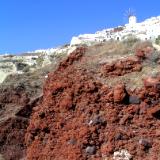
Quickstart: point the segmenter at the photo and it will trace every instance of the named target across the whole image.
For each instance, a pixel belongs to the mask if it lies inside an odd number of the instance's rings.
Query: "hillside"
[[[18,160],[26,156],[25,155],[26,146],[24,142],[25,135],[29,120],[33,108],[41,99],[43,95],[43,85],[44,81],[47,77],[48,73],[55,70],[60,60],[64,60],[62,59],[66,57],[65,56],[64,54],[63,56],[58,58],[54,63],[50,64],[30,72],[30,71],[26,72],[22,74],[14,74],[8,75],[1,85],[0,86],[0,155],[2,154],[5,159],[6,160]]]
[[[160,91],[160,67],[159,65],[160,53],[154,50],[151,44],[147,42],[139,42],[133,46],[127,47],[123,43],[112,42],[85,48],[79,48],[60,64],[56,71],[49,74],[49,76],[44,85],[42,101],[36,107],[31,119],[25,138],[27,146],[27,160],[37,159],[41,160],[46,159],[51,159],[62,160],[60,159],[73,160],[132,160],[130,159],[138,160],[140,159],[149,160],[153,159],[157,160],[160,156],[160,132],[159,128],[160,122]],[[133,47],[133,50],[129,50]]]
[[[19,55],[8,54],[4,55],[0,55],[0,83],[2,83],[8,75],[19,74],[23,74],[27,72],[33,72],[37,70],[50,64],[56,63],[57,59],[66,56],[64,55],[68,55],[78,47],[76,46],[83,46],[81,45],[88,46],[92,46],[96,44],[102,43],[110,41],[121,41],[121,42],[125,41],[129,39],[138,39],[144,41],[148,40],[154,43],[154,47],[159,50],[160,50],[160,29],[159,31],[160,25],[160,16],[154,17],[147,19],[142,22],[137,22],[137,17],[133,15],[129,17],[129,21],[128,24],[127,24],[113,28],[107,28],[97,32],[93,34],[80,34],[80,35],[75,37],[75,36],[71,38],[70,44],[66,44],[66,45],[54,48],[44,49],[40,49],[33,51],[26,52]]]
[[[159,128],[160,122],[160,55],[159,46],[149,41],[142,41],[134,37],[131,37],[122,41],[116,41],[98,42],[94,45],[65,46],[62,48],[46,50],[39,50],[35,52],[18,56],[2,56],[1,61],[1,71],[7,73],[0,86],[0,158],[7,160],[20,160],[24,159],[31,160],[35,159],[76,160],[138,160],[140,159],[149,160],[153,159],[158,160],[160,153],[160,132]]]
[[[0,152],[5,160],[18,159],[25,159],[30,160],[37,159],[42,160],[46,159],[87,160],[85,159],[106,160],[138,160],[140,159],[149,160],[153,159],[158,160],[160,153],[160,132],[159,128],[160,122],[160,65],[160,53],[153,46],[151,42],[129,39],[126,41],[120,42],[116,41],[112,41],[101,43],[88,47],[79,47],[72,53],[68,57],[67,55],[57,61],[57,63],[39,69],[34,72],[9,76],[2,84],[0,90],[0,105],[1,109],[0,116]]]
[[[67,45],[65,46],[54,48],[43,50],[38,50],[21,54],[19,55],[11,55],[13,54],[5,55],[0,55],[0,83],[1,83],[10,75],[14,75],[28,73],[33,72],[46,66],[52,64],[56,64],[59,60],[72,52],[77,47],[72,47]]]

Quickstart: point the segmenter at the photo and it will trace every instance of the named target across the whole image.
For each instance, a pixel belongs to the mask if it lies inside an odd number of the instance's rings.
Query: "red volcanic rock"
[[[2,93],[2,88],[0,91],[1,92],[0,97],[0,154],[2,154],[5,159],[6,160],[12,160],[10,159],[18,160],[24,157],[25,157],[26,146],[24,142],[25,135],[30,115],[31,115],[32,109],[37,104],[40,99],[40,97],[34,98],[30,98],[29,94],[28,96],[25,89],[20,86],[14,87],[15,88],[11,87],[8,86]]]
[[[70,56],[70,57],[65,60],[66,61],[61,62],[60,67],[62,69],[66,68],[67,66],[72,65],[75,61],[80,60],[80,59],[83,55],[84,54],[86,49],[83,47],[79,47],[81,48],[77,48]]]
[[[137,49],[136,52],[135,56],[136,55],[138,58],[144,59],[145,57],[145,51],[141,49]]]
[[[157,106],[150,108],[147,110],[148,115],[150,115],[158,119],[160,119],[160,105],[157,105]]]
[[[146,59],[149,58],[153,53],[154,55],[154,48],[149,46],[143,48],[139,48],[135,50],[135,54],[138,58],[144,60],[142,59]]]
[[[145,79],[144,80],[144,84],[145,88],[152,88],[156,90],[160,90],[160,78],[156,77],[157,78],[149,77]]]
[[[159,106],[160,92],[156,89],[151,90],[149,87],[143,87],[132,92],[132,94],[127,90],[123,84],[117,84],[116,86],[108,87],[106,83],[103,83],[102,79],[94,78],[98,75],[89,71],[85,64],[86,57],[84,49],[79,49],[73,53],[64,61],[60,65],[55,72],[49,74],[49,76],[44,85],[43,93],[44,93],[42,101],[37,106],[33,113],[25,136],[25,140],[27,147],[27,160],[39,159],[37,160],[51,159],[62,160],[60,159],[71,160],[84,160],[89,159],[94,160],[109,159],[113,159],[114,152],[118,151],[125,150],[135,159],[142,159],[146,160],[159,158],[160,139],[158,138],[159,134]],[[104,72],[105,66],[104,64],[100,71],[107,77],[111,75],[118,76],[121,70],[125,74],[131,72],[140,64],[137,60],[130,59],[119,62],[116,62],[110,66],[106,65],[107,72]]]
[[[129,58],[127,59],[118,61],[117,63],[117,61],[110,64],[106,63],[108,64],[103,64],[101,68],[102,75],[106,77],[107,76],[120,76],[124,75],[128,73],[134,72],[138,72],[141,71],[142,67],[141,63],[140,62],[140,61],[135,58]]]
[[[125,86],[121,84],[120,84],[114,87],[113,95],[114,101],[116,103],[124,102],[122,101],[125,99],[126,95],[127,95],[125,90]]]
[[[63,97],[61,102],[60,103],[61,108],[62,106],[62,110],[64,109],[68,109],[67,110],[72,108],[72,102],[73,104],[72,99],[72,95],[68,94]]]
[[[110,64],[108,63],[102,65],[101,61],[104,55],[96,53],[88,54],[86,48],[81,47],[74,51],[68,58],[61,62],[57,68],[53,73],[49,73],[43,88],[43,96],[36,96],[41,94],[41,86],[38,90],[32,89],[33,83],[29,79],[27,85],[23,85],[24,80],[16,87],[5,89],[0,89],[0,152],[6,160],[16,160],[23,159],[32,160],[36,159],[41,160],[47,159],[64,160],[90,160],[113,159],[114,153],[124,151],[132,156],[136,160],[142,159],[147,160],[153,159],[157,160],[159,157],[160,139],[159,141],[160,133],[159,129],[160,121],[160,76],[149,77],[144,80],[144,87],[132,90],[126,82],[130,81],[128,73],[140,72],[142,68],[142,62],[140,58],[128,58],[117,60]],[[144,50],[145,58],[150,57],[151,49]],[[110,84],[107,78],[112,76],[117,85],[113,86],[115,82]],[[124,78],[125,85],[121,83]],[[130,78],[134,78],[135,73]]]

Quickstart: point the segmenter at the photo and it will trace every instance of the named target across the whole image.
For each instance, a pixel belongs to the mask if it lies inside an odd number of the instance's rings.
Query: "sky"
[[[69,43],[72,37],[80,34],[89,33],[94,33],[99,30],[106,28],[115,27],[119,25],[124,25],[127,21],[127,17],[124,16],[125,12],[130,8],[135,11],[137,17],[139,22],[151,17],[160,15],[160,0],[0,0],[0,54],[10,53],[17,54],[24,52],[31,51],[38,49],[42,49],[55,47]]]

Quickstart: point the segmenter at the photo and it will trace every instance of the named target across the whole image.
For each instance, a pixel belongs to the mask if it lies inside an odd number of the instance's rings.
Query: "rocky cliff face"
[[[38,80],[33,78],[35,77],[31,76],[27,76],[26,78],[23,74],[23,77],[19,75],[18,77],[14,76],[15,77],[10,77],[4,85],[1,85],[0,90],[0,152],[6,160],[13,159],[17,159],[17,160],[25,156],[25,152],[26,146],[25,148],[24,138],[27,127],[28,126],[29,118],[32,112],[32,108],[37,104],[40,99],[42,95],[42,83],[44,78],[44,74],[39,74],[38,79]],[[11,83],[12,80],[15,81]]]
[[[34,108],[41,100],[43,94],[42,90],[43,86],[43,83],[47,76],[48,72],[49,72],[56,69],[56,63],[51,64],[53,65],[48,65],[45,67],[41,67],[40,69],[36,69],[36,71],[24,73],[25,74],[12,74],[8,76],[5,80],[0,86],[0,159],[11,160],[18,160],[24,158],[26,155],[25,135],[27,127],[28,127],[30,116]],[[58,59],[57,62],[58,64]],[[1,156],[2,153],[2,158]]]
[[[159,128],[160,122],[160,53],[156,51],[150,43],[146,42],[138,42],[138,44],[132,44],[117,42],[108,42],[89,47],[81,47],[76,50],[66,58],[62,59],[60,64],[56,63],[40,68],[33,72],[28,72],[24,74],[9,75],[0,87],[0,158],[5,160],[34,159],[54,159],[59,160],[63,159],[70,160],[99,159],[111,159],[116,160],[123,159],[141,159],[148,160],[153,159],[157,160],[160,155],[160,140],[159,142],[160,132]]]
[[[107,160],[109,159],[118,160],[142,159],[147,160],[153,159],[157,160],[160,156],[160,131],[159,127],[160,123],[160,68],[159,63],[160,55],[153,50],[153,48],[146,46],[141,49],[135,49],[135,54],[123,55],[115,54],[112,48],[104,51],[105,45],[100,45],[88,48],[79,48],[68,57],[65,61],[61,62],[58,68],[55,72],[50,73],[48,78],[45,82],[43,90],[43,96],[40,102],[36,106],[30,120],[25,137],[25,141],[27,146],[27,160],[37,159],[42,160],[46,159],[67,160],[80,160],[93,159],[98,160],[102,159]]]

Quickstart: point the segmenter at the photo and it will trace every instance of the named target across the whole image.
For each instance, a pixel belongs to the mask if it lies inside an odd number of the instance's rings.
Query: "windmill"
[[[130,8],[129,9],[125,11],[124,16],[128,18],[132,16],[135,16],[136,15],[134,10]]]
[[[129,25],[133,26],[134,25],[137,23],[137,20],[135,12],[133,9],[129,8],[126,12],[125,10],[124,17],[128,19],[129,23]]]

